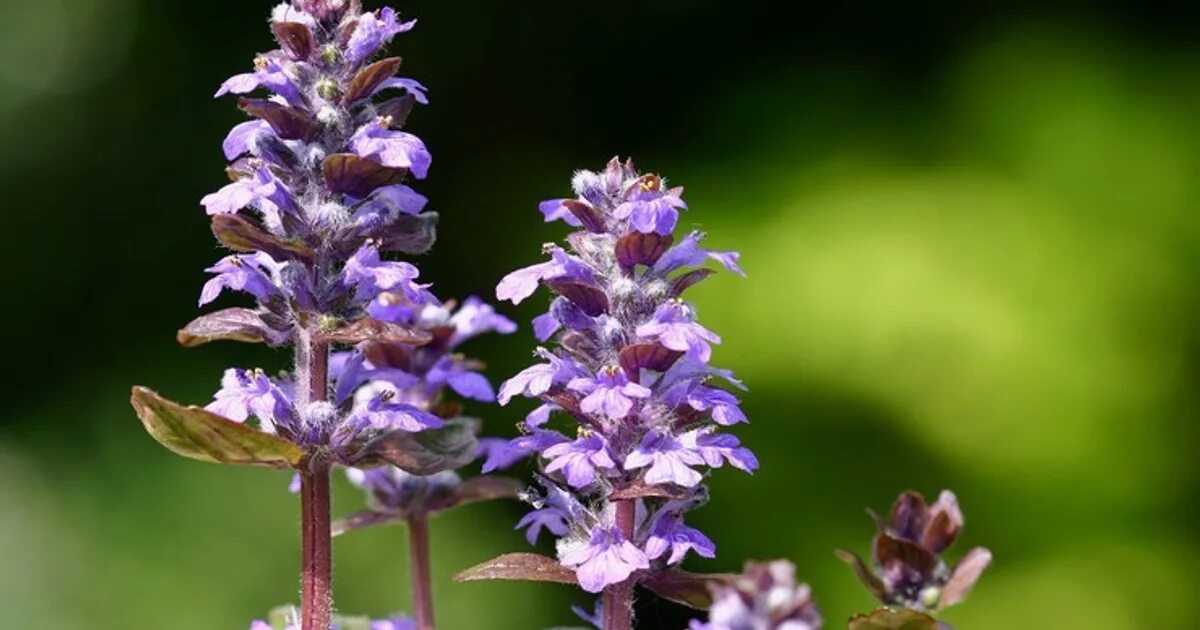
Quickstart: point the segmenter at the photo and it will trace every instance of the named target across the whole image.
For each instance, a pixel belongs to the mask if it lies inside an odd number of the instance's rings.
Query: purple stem
[[[429,524],[427,514],[418,513],[408,518],[408,522],[412,592],[412,601],[418,630],[435,630],[430,562]]]
[[[302,630],[326,630],[330,628],[332,612],[332,546],[331,523],[330,468],[329,463],[318,458],[310,458],[300,468],[302,520],[302,590],[301,623]],[[329,347],[327,342],[315,341],[310,331],[301,327],[297,329],[296,350],[296,367],[300,408],[304,408],[308,403],[326,400],[328,395],[328,369]]]
[[[633,621],[633,598],[635,579],[631,578],[622,583],[607,587],[602,593],[603,621],[603,630],[631,630]],[[633,540],[635,519],[635,504],[633,500],[628,499],[616,501],[616,523],[622,534],[628,540]]]
[[[332,601],[332,580],[330,476],[328,466],[322,464],[318,470],[301,470],[302,536],[302,605],[301,618],[303,630],[324,630],[330,628]]]

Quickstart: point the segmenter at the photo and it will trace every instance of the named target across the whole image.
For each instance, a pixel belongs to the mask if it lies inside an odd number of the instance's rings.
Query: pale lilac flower
[[[713,601],[707,623],[695,620],[689,625],[690,630],[817,630],[822,627],[823,620],[811,597],[811,588],[806,584],[796,584],[795,567],[790,562],[779,560],[767,563],[748,563],[744,573],[734,577],[728,585],[712,586]]]
[[[682,189],[663,190],[639,186],[627,201],[617,206],[613,212],[613,216],[619,219],[628,219],[632,228],[643,233],[655,232],[662,235],[669,235],[675,230],[680,210],[688,207],[681,197]],[[661,185],[654,179],[652,184],[648,179],[648,185]]]
[[[224,258],[205,270],[216,275],[206,282],[202,290],[199,304],[202,306],[213,301],[226,289],[250,293],[260,302],[265,303],[282,294],[278,287],[280,274],[283,266],[265,253],[258,252],[252,254],[234,255]]]
[[[586,591],[594,593],[601,592],[606,586],[623,582],[631,576],[635,571],[649,569],[649,561],[644,552],[625,538],[617,528],[601,526],[595,528],[587,542],[582,544],[577,544],[559,556],[565,566],[575,569],[581,587]]]
[[[538,396],[549,391],[554,384],[564,384],[576,377],[583,374],[583,370],[572,360],[554,355],[540,348],[536,355],[545,358],[549,362],[528,367],[501,385],[498,399],[501,405],[506,405],[515,395]]]
[[[361,126],[350,139],[349,144],[352,150],[361,157],[374,159],[386,167],[409,169],[416,178],[425,179],[433,159],[422,141],[414,135],[404,132],[390,129],[390,119],[379,119]]]
[[[426,382],[435,387],[448,386],[460,395],[466,398],[483,402],[493,402],[497,399],[495,393],[487,379],[477,372],[467,369],[463,361],[450,356],[446,356],[440,359],[427,373]]]
[[[646,555],[651,561],[671,552],[666,562],[670,565],[678,564],[689,551],[706,558],[715,558],[715,545],[712,540],[698,530],[685,525],[681,515],[671,511],[667,511],[656,520],[645,546]]]
[[[634,470],[650,466],[642,477],[646,484],[673,484],[689,488],[697,486],[704,477],[691,467],[705,465],[705,460],[697,452],[685,446],[682,441],[666,433],[649,433],[643,439],[637,450],[630,453],[624,461],[625,470]]]
[[[281,214],[294,211],[295,202],[290,191],[267,167],[254,168],[253,174],[225,186],[216,192],[205,196],[201,202],[209,215],[226,214],[234,214],[247,207],[253,207],[261,212],[272,228],[282,228]]]
[[[634,399],[645,399],[651,395],[651,390],[641,385],[630,382],[619,368],[609,366],[601,370],[595,378],[580,377],[573,379],[567,384],[567,388],[587,395],[580,403],[580,408],[584,413],[600,415],[611,420],[618,420],[627,416],[632,409]]]
[[[419,271],[415,266],[404,262],[382,261],[377,246],[369,244],[359,249],[346,263],[342,275],[343,282],[348,286],[357,287],[358,300],[371,300],[383,292],[396,292],[404,294],[408,299],[418,304],[423,304],[428,297],[427,287],[414,282],[419,275]]]
[[[251,416],[258,418],[265,432],[274,433],[277,424],[290,422],[291,413],[291,402],[281,389],[264,372],[235,369],[228,369],[221,379],[221,388],[214,396],[214,400],[205,407],[208,411],[237,422],[244,422]]]
[[[636,334],[640,337],[654,339],[669,349],[681,352],[693,352],[702,362],[707,362],[711,356],[711,344],[721,343],[720,337],[695,321],[693,310],[681,301],[671,301],[659,307],[652,320],[637,327]]]
[[[598,434],[589,434],[571,442],[557,444],[544,450],[543,454],[549,461],[544,471],[548,473],[562,471],[570,485],[577,488],[585,487],[591,484],[597,478],[597,470],[610,470],[616,467],[609,450],[606,440]]]
[[[397,34],[409,31],[416,25],[416,20],[405,22],[400,22],[396,10],[389,8],[383,8],[377,14],[371,12],[365,13],[359,17],[351,37],[347,45],[346,56],[350,62],[357,64],[371,57],[394,38]]]

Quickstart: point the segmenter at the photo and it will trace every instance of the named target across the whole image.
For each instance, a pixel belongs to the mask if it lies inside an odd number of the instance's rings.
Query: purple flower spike
[[[429,201],[406,181],[427,177],[433,158],[421,138],[402,129],[418,103],[428,104],[427,88],[415,79],[395,76],[401,65],[399,56],[374,59],[391,40],[415,26],[388,7],[364,13],[361,0],[283,0],[270,13],[270,30],[277,48],[256,56],[252,67],[223,81],[215,96],[236,95],[241,118],[221,143],[227,181],[200,200],[218,242],[233,253],[211,266],[198,302],[209,305],[227,290],[249,294],[257,304],[227,308],[195,318],[178,333],[180,344],[190,347],[221,339],[288,347],[294,362],[276,379],[261,371],[228,370],[207,410],[169,401],[147,388],[135,387],[130,401],[150,435],[174,453],[202,461],[294,469],[293,487],[302,497],[304,574],[302,615],[277,610],[275,624],[318,629],[410,630],[414,624],[402,618],[374,621],[331,616],[329,474],[332,466],[371,467],[359,481],[380,510],[446,509],[462,503],[514,496],[511,482],[500,478],[470,479],[460,485],[453,505],[437,502],[453,472],[486,452],[488,466],[499,466],[567,440],[560,433],[534,428],[515,441],[478,443],[478,421],[460,416],[463,398],[488,403],[497,397],[479,362],[458,353],[461,345],[482,333],[512,333],[517,326],[478,298],[469,298],[460,309],[433,296],[414,265],[393,257],[426,253],[436,240],[438,215],[425,211]],[[551,370],[546,388],[586,372],[546,353]],[[583,265],[559,255],[554,274],[568,278]],[[421,627],[430,627],[431,602],[416,603]],[[338,523],[377,524],[359,514]],[[520,389],[538,391],[539,383],[527,382]]]
[[[713,262],[740,275],[737,253],[703,250],[699,231],[676,236],[679,213],[687,207],[680,188],[667,186],[661,176],[637,173],[631,162],[613,159],[602,172],[579,171],[571,181],[575,197],[544,201],[538,209],[545,222],[561,221],[576,230],[567,237],[567,247],[548,243],[542,250],[550,259],[504,275],[496,289],[497,298],[519,304],[544,285],[554,296],[548,311],[533,320],[534,335],[550,347],[537,349],[538,362],[501,384],[498,400],[504,405],[519,395],[539,402],[521,426],[524,436],[488,447],[488,468],[513,462],[528,454],[536,455],[548,493],[573,497],[573,510],[552,510],[536,495],[526,499],[537,508],[521,523],[546,525],[530,531],[531,541],[544,529],[558,537],[558,562],[575,570],[583,589],[594,592],[633,577],[652,589],[674,580],[670,572],[690,551],[707,558],[715,555],[714,543],[700,531],[683,524],[683,513],[706,503],[708,492],[703,483],[709,469],[728,465],[748,471],[757,469],[757,458],[731,435],[715,433],[718,428],[748,422],[737,397],[723,387],[743,388],[730,372],[708,365],[720,337],[700,324],[691,305],[680,298],[685,289],[716,272],[703,266]],[[577,425],[574,441],[551,429],[557,416]]]
[[[649,568],[649,561],[644,552],[625,538],[616,527],[596,527],[587,543],[573,545],[559,556],[561,561],[567,567],[574,568],[581,587],[586,591],[593,593],[601,592],[608,585],[621,583],[630,577],[635,571]]]

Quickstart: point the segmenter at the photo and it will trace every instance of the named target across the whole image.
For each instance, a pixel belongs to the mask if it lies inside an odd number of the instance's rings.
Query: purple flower
[[[494,402],[496,398],[495,393],[487,379],[478,373],[468,369],[462,360],[447,356],[439,360],[429,371],[426,377],[426,382],[435,387],[448,386],[463,397],[484,402]]]
[[[357,287],[358,300],[371,300],[382,292],[394,292],[401,293],[412,302],[422,304],[431,297],[426,290],[428,286],[415,283],[420,271],[410,263],[381,260],[378,248],[369,244],[359,249],[346,263],[342,273],[342,280],[348,286]]]
[[[566,437],[557,432],[537,429],[528,434],[511,440],[505,440],[494,438],[487,438],[481,441],[485,461],[481,471],[486,474],[498,470],[506,469],[532,454],[541,452],[555,445],[569,441]]]
[[[477,297],[471,296],[466,299],[462,305],[449,319],[448,324],[454,327],[455,331],[447,344],[451,347],[456,347],[462,343],[481,334],[492,332],[503,334],[510,334],[517,329],[516,324],[507,318],[497,313],[494,308]]]
[[[417,179],[425,179],[433,159],[422,141],[414,135],[405,132],[390,130],[391,119],[382,118],[366,124],[359,128],[349,141],[350,148],[360,157],[373,159],[387,167],[409,169]]]
[[[748,449],[740,446],[740,441],[734,436],[727,434],[716,434],[707,429],[696,429],[683,434],[679,441],[684,447],[699,455],[709,467],[718,468],[727,463],[746,472],[753,473],[758,467],[758,461],[755,455]]]
[[[631,576],[635,571],[649,569],[649,561],[644,552],[627,540],[617,528],[608,526],[597,526],[586,543],[573,543],[560,553],[560,560],[565,566],[575,569],[580,585],[584,590],[593,593],[601,592],[606,586],[623,582]]]
[[[260,120],[253,120],[238,124],[228,134],[222,146],[225,157],[231,161],[252,150],[258,136],[271,134],[270,125]]]
[[[299,89],[277,61],[260,56],[255,62],[256,70],[252,73],[238,74],[225,81],[213,97],[220,97],[230,93],[237,94],[245,94],[262,87],[266,88],[291,104],[303,104]]]
[[[392,402],[393,396],[385,393],[373,398],[361,409],[351,415],[347,423],[351,425],[355,424],[381,432],[396,430],[415,432],[441,427],[443,423],[438,417],[408,404]]]
[[[714,600],[709,612],[709,622],[691,621],[690,630],[818,630],[823,622],[820,613],[811,599],[811,588],[806,584],[796,584],[795,568],[790,562],[779,560],[767,563],[747,563],[744,573],[733,578],[728,585],[710,587]]]
[[[437,509],[452,500],[463,480],[453,471],[445,471],[427,476],[413,475],[393,466],[383,466],[370,469],[347,468],[346,475],[351,484],[365,491],[372,508],[381,512],[406,514]]]
[[[702,232],[694,231],[673,247],[668,250],[654,265],[654,271],[661,274],[667,274],[682,267],[702,265],[707,259],[715,260],[727,269],[742,276],[746,275],[738,263],[741,255],[736,252],[726,252],[706,250],[698,246],[705,236]]]
[[[415,622],[404,616],[398,616],[385,620],[381,620],[371,621],[370,630],[418,630]]]
[[[725,390],[698,384],[692,381],[685,381],[682,385],[671,390],[664,396],[664,400],[673,406],[680,405],[686,405],[700,412],[707,412],[713,421],[722,426],[728,426],[749,421],[741,409],[737,397]]]
[[[671,551],[666,561],[668,565],[675,565],[681,562],[688,552],[692,551],[705,558],[715,558],[715,544],[701,532],[684,524],[681,515],[669,511],[657,519],[645,545],[645,553],[650,560],[654,560]]]
[[[628,219],[632,228],[643,233],[657,233],[665,236],[671,234],[676,227],[680,209],[686,209],[688,205],[681,199],[682,189],[660,190],[661,182],[656,177],[648,176],[635,190],[628,201],[616,207],[612,215],[619,219]]]
[[[293,210],[295,206],[291,192],[268,168],[260,167],[254,170],[252,176],[244,177],[203,198],[201,202],[209,215],[226,214],[233,214],[247,207],[253,207],[261,212],[269,228],[275,231],[282,230],[282,214]]]
[[[274,434],[276,425],[290,423],[292,414],[291,402],[281,389],[264,373],[258,370],[252,371],[236,369],[228,369],[224,374],[221,381],[221,389],[217,391],[212,402],[205,407],[208,411],[237,422],[244,422],[252,415],[259,420],[264,431]]]
[[[550,507],[534,510],[526,514],[519,520],[514,529],[520,529],[527,528],[525,535],[530,545],[535,545],[543,529],[547,530],[556,536],[563,536],[568,532],[567,515],[557,508]]]
[[[647,485],[666,484],[673,484],[685,487],[696,487],[704,477],[690,466],[705,465],[705,460],[695,451],[685,446],[683,442],[666,433],[648,433],[643,439],[637,450],[630,453],[624,461],[624,468],[631,471],[650,466],[643,476],[643,480]]]
[[[548,473],[564,471],[568,483],[573,487],[579,488],[588,486],[596,479],[597,469],[608,470],[615,468],[616,464],[610,455],[607,442],[599,434],[590,434],[571,442],[557,444],[544,450],[543,455],[550,460],[544,471]]]
[[[655,313],[653,319],[637,327],[636,334],[640,337],[656,340],[668,349],[695,354],[701,361],[706,362],[711,358],[711,344],[722,342],[719,336],[695,322],[693,310],[681,301],[673,300],[659,307]]]
[[[359,17],[356,25],[347,46],[346,56],[351,63],[358,64],[372,56],[391,41],[397,34],[409,31],[415,26],[416,20],[400,23],[396,12],[390,8],[382,8],[377,15],[371,12],[365,13]]]
[[[353,212],[352,221],[365,233],[369,233],[391,224],[401,215],[414,216],[420,214],[427,205],[428,199],[403,184],[379,187]]]
[[[571,213],[564,203],[567,199],[555,199],[545,201],[539,204],[539,210],[545,218],[545,222],[549,223],[557,220],[561,220],[573,227],[581,227],[582,225],[578,219]]]
[[[602,599],[597,599],[594,606],[594,609],[590,612],[579,606],[572,606],[572,610],[579,618],[598,630],[602,630],[603,625],[604,609]]]
[[[408,92],[416,102],[425,105],[429,105],[428,94],[427,96],[428,89],[418,81],[410,78],[404,78],[394,77],[383,80],[371,95],[373,96],[390,89],[402,89]]]
[[[511,398],[517,395],[536,397],[548,392],[553,385],[565,383],[579,375],[583,374],[583,370],[569,358],[561,358],[540,348],[536,355],[546,358],[549,362],[529,367],[508,380],[501,385],[498,399],[501,405],[507,405]]]
[[[497,299],[518,304],[536,291],[538,284],[543,281],[568,279],[590,284],[594,282],[594,275],[588,266],[579,259],[568,254],[556,246],[548,246],[548,250],[552,255],[552,261],[536,264],[513,272],[504,277],[497,286],[496,293]]]
[[[652,391],[641,385],[630,382],[619,368],[608,366],[601,370],[596,378],[579,377],[572,380],[567,384],[567,388],[587,395],[580,403],[580,408],[584,413],[601,415],[611,420],[619,420],[626,417],[632,409],[634,399],[644,399],[650,397]]]
[[[260,302],[265,303],[282,294],[278,286],[281,284],[280,273],[284,267],[262,251],[246,255],[234,255],[224,258],[205,270],[216,275],[205,283],[198,303],[202,306],[213,301],[226,289],[250,293]]]

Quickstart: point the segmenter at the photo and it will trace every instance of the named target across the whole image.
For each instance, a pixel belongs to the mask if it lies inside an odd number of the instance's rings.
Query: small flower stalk
[[[230,182],[201,200],[217,240],[232,252],[205,270],[211,275],[200,294],[201,307],[230,291],[250,295],[254,306],[225,308],[202,316],[179,331],[178,341],[188,348],[221,339],[293,348],[294,363],[286,372],[233,368],[226,371],[213,401],[204,408],[177,404],[141,386],[134,389],[132,402],[147,431],[172,452],[203,461],[294,469],[302,507],[302,606],[286,627],[321,630],[332,627],[330,470],[335,466],[354,467],[365,486],[377,479],[440,474],[467,464],[477,456],[477,422],[460,416],[461,406],[445,400],[444,391],[488,403],[496,398],[478,363],[457,353],[458,344],[483,332],[511,332],[516,327],[475,297],[457,308],[436,298],[413,264],[390,259],[394,254],[421,254],[433,246],[437,214],[425,211],[427,200],[404,182],[427,177],[432,158],[421,139],[400,129],[416,105],[428,103],[425,88],[417,81],[396,76],[401,59],[381,56],[383,47],[416,25],[389,8],[364,12],[358,0],[295,0],[275,6],[269,22],[279,48],[256,56],[251,71],[229,78],[215,96],[235,95],[248,120],[234,126],[222,144]],[[424,504],[411,498],[396,508],[410,518],[499,491],[479,481],[453,489],[445,503]],[[439,486],[445,475],[411,485]],[[374,630],[405,626],[375,621]],[[433,622],[417,619],[422,630]]]
[[[877,627],[871,619],[903,614],[916,620],[913,628],[937,628],[933,617],[946,608],[963,602],[992,559],[991,551],[981,547],[971,548],[952,569],[941,556],[959,537],[964,521],[956,496],[948,490],[942,492],[934,504],[929,505],[919,493],[909,490],[898,497],[886,519],[870,511],[878,529],[872,544],[872,563],[869,567],[857,554],[843,550],[837,550],[838,557],[850,565],[859,579],[887,609],[859,618],[860,626],[851,626],[865,630]]]
[[[712,348],[722,339],[698,321],[695,308],[684,299],[686,291],[715,272],[703,265],[710,261],[743,276],[736,253],[705,250],[702,233],[677,230],[681,212],[687,209],[682,192],[657,175],[638,173],[631,163],[613,159],[602,172],[580,171],[573,180],[574,197],[543,202],[540,209],[546,221],[561,221],[575,229],[564,248],[550,243],[543,248],[550,260],[511,273],[497,285],[497,298],[518,304],[544,285],[554,296],[548,311],[532,322],[538,340],[552,345],[535,350],[536,362],[500,387],[501,405],[521,395],[539,403],[520,426],[523,435],[509,442],[487,441],[485,471],[502,468],[524,457],[535,456],[539,464],[538,487],[524,496],[534,509],[520,523],[533,544],[544,531],[557,538],[557,560],[520,559],[540,566],[552,562],[564,567],[582,589],[603,595],[604,629],[630,628],[634,585],[656,585],[690,553],[710,558],[716,555],[714,541],[685,522],[686,513],[707,502],[706,471],[728,465],[751,473],[759,467],[756,457],[724,429],[747,420],[733,391],[744,387],[730,372],[711,366]],[[459,576],[463,579],[498,576],[484,564]],[[562,571],[530,569],[530,574],[562,576]],[[517,564],[511,555],[495,561],[510,569]],[[567,431],[552,428],[558,418]]]

